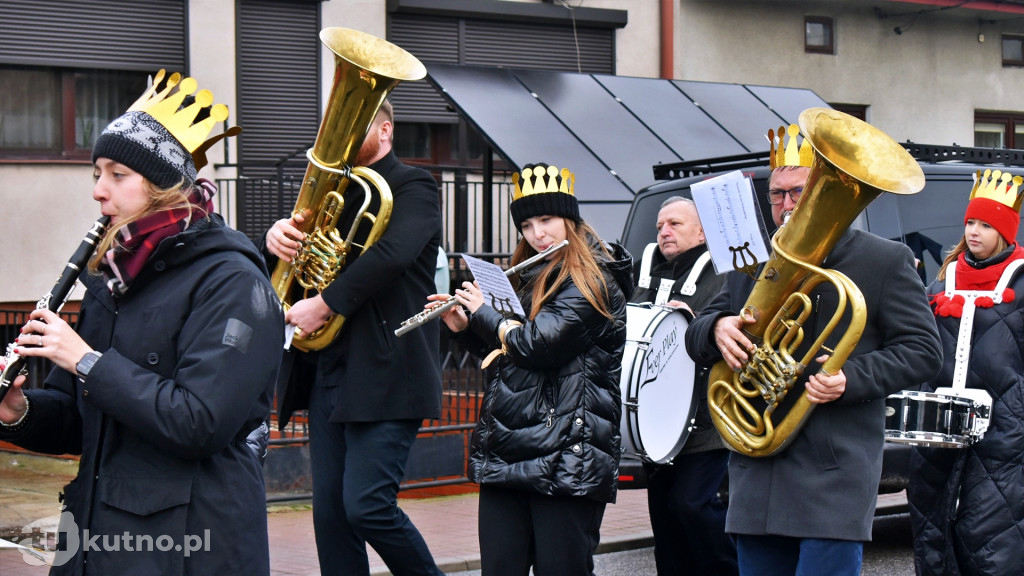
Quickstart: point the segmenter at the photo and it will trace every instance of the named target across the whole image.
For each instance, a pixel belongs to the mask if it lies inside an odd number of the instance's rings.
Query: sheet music
[[[738,170],[691,185],[691,194],[695,203],[716,272],[720,274],[765,262],[770,256],[762,232],[754,196],[754,188],[750,179]]]
[[[463,254],[464,259],[484,295],[485,302],[507,317],[511,311],[522,317],[527,316],[511,284],[502,268],[492,263]]]

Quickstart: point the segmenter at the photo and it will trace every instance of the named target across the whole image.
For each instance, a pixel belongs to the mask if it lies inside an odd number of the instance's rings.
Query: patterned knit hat
[[[581,221],[578,204],[574,194],[574,174],[566,168],[559,169],[555,166],[539,163],[525,166],[521,172],[513,173],[512,178],[515,189],[510,207],[513,223],[517,226],[529,218],[544,215],[558,216],[571,219],[578,223]]]
[[[985,170],[983,174],[980,169],[975,175],[975,183],[970,196],[970,200],[964,216],[964,223],[971,219],[977,219],[987,223],[997,230],[1006,242],[1011,245],[1015,243],[1020,220],[1020,212],[1022,197],[1018,192],[1024,178],[1006,172]]]
[[[100,156],[119,162],[139,173],[156,186],[166,189],[181,184],[189,188],[195,181],[199,169],[207,164],[205,150],[221,139],[238,134],[242,129],[236,126],[210,139],[206,139],[215,124],[228,118],[228,108],[222,104],[213,105],[213,95],[207,90],[196,91],[196,80],[175,73],[165,79],[165,71],[161,70],[155,76],[152,84],[126,113],[109,124],[97,139],[92,154],[93,164]]]

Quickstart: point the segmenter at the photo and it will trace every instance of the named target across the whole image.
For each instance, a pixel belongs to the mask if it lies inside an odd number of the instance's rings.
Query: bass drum
[[[620,386],[622,398],[621,428],[623,455],[658,464],[670,463],[682,448],[692,429],[697,406],[695,385],[695,366],[685,349],[684,334],[689,322],[681,310],[648,304],[627,304],[627,340],[624,350]]]

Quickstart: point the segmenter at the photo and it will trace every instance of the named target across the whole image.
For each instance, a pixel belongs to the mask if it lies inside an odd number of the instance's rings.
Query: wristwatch
[[[84,381],[88,376],[95,363],[101,358],[102,354],[95,351],[91,351],[86,353],[76,365],[75,369],[78,376],[80,378]]]

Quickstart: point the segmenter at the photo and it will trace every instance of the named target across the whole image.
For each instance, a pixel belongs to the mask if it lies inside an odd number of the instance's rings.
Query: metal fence
[[[511,253],[517,240],[517,233],[510,221],[508,205],[511,199],[511,171],[482,171],[478,169],[448,166],[421,165],[438,180],[439,194],[443,216],[443,233],[442,248],[449,253]],[[302,176],[293,169],[289,170],[284,162],[272,166],[242,171],[240,177],[217,180],[219,192],[215,198],[217,210],[229,224],[256,241],[279,219],[287,217],[293,210],[301,186]]]
[[[20,329],[29,319],[30,310],[10,309],[0,309],[0,346],[4,347],[0,352],[6,354],[6,346],[13,343],[20,333]],[[25,357],[24,371],[27,371],[26,389],[41,388],[47,374],[53,365],[45,359]],[[58,315],[66,321],[73,325],[77,320],[78,312],[62,312]]]
[[[438,180],[444,220],[443,246],[449,258],[450,284],[454,287],[471,277],[461,257],[465,253],[506,266],[508,256],[517,241],[517,235],[510,223],[508,207],[511,194],[510,173],[500,172],[488,177],[479,171],[454,167],[425,166]],[[441,357],[443,391],[441,419],[425,421],[411,457],[403,488],[415,488],[464,483],[470,433],[475,425],[483,388],[483,376],[478,360],[442,336]],[[278,219],[287,216],[293,208],[301,180],[290,176],[279,166],[274,176],[245,177],[218,180],[217,210],[227,222],[256,240]],[[273,447],[304,446],[308,443],[308,422],[304,412],[299,412],[284,430],[277,431],[276,420],[272,428],[275,432],[271,442]],[[0,337],[4,344],[15,341],[20,327],[28,320],[29,310],[0,310]],[[27,362],[28,376],[27,388],[40,388],[51,365],[46,360],[32,359]],[[71,325],[77,321],[77,311],[61,314]]]

